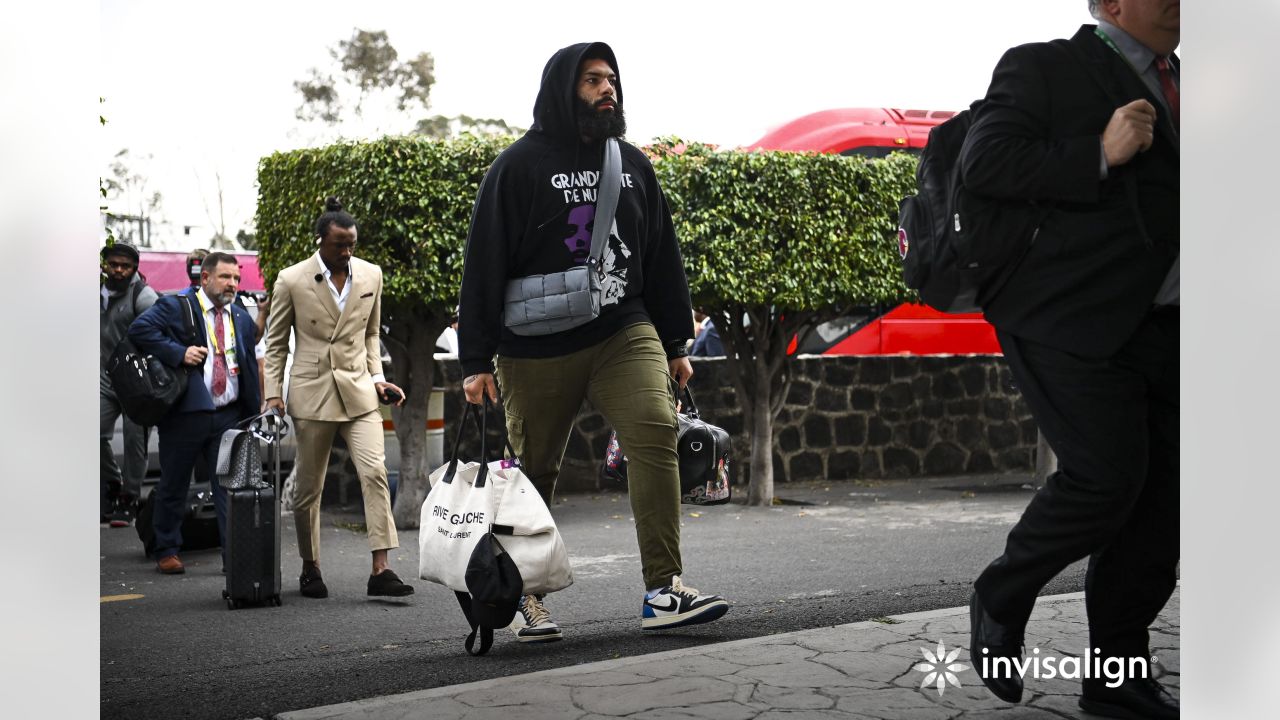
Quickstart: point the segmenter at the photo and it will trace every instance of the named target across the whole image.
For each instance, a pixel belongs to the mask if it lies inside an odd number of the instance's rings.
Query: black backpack
[[[108,372],[112,386],[124,413],[138,425],[155,426],[180,399],[187,389],[189,370],[184,366],[170,368],[157,358],[139,351],[126,335],[118,344],[108,362]],[[195,344],[195,308],[190,296],[179,296],[178,301],[184,311],[184,325],[189,346]]]
[[[1004,201],[978,195],[964,187],[960,175],[960,151],[975,113],[984,101],[980,100],[931,130],[916,172],[917,194],[901,200],[899,210],[898,247],[905,285],[917,291],[925,304],[946,313],[979,312],[999,291],[1035,239],[1045,213],[1034,202]]]

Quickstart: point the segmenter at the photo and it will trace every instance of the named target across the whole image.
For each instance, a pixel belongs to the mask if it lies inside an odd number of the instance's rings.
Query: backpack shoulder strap
[[[133,282],[131,285],[131,315],[136,318],[138,314],[137,309],[137,302],[144,286],[141,282]]]
[[[471,608],[471,599],[468,593],[455,591],[456,598],[472,630],[465,641],[466,650],[470,655],[477,656],[485,654],[491,647],[493,640],[493,629],[479,626],[474,618]],[[473,650],[478,634],[481,642],[478,650]]]
[[[196,332],[195,328],[196,320],[199,314],[196,308],[197,304],[192,295],[178,295],[179,303],[186,305],[186,311],[184,314],[184,323],[188,345],[195,345],[196,341]]]

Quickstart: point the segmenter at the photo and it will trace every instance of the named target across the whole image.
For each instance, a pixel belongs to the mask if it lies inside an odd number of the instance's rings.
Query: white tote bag
[[[481,459],[487,461],[486,436],[488,399],[484,410],[468,403],[462,418],[450,461],[430,474],[432,488],[423,504],[420,517],[420,577],[446,586],[458,592],[466,592],[465,571],[476,545],[484,533],[491,528],[520,572],[525,594],[542,594],[560,590],[572,584],[573,579],[566,548],[546,505],[514,457],[490,462],[458,462],[458,447],[469,416],[473,410],[481,416]]]

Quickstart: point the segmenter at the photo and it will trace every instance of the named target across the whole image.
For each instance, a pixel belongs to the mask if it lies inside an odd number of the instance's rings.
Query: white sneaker
[[[535,595],[526,595],[521,597],[520,603],[512,623],[509,628],[516,636],[520,642],[547,642],[562,640],[562,632],[558,625],[551,620],[549,612],[542,603],[541,598]]]
[[[702,595],[695,589],[683,585],[679,576],[673,576],[672,585],[648,591],[645,596],[642,605],[642,630],[667,629],[713,621],[723,616],[728,611],[728,604],[722,597],[713,595]]]

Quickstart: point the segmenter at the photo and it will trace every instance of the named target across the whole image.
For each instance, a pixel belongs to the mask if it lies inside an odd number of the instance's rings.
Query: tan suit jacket
[[[294,331],[294,356],[291,370],[287,411],[292,417],[307,420],[348,421],[377,409],[379,402],[371,376],[382,374],[379,340],[382,272],[379,266],[353,257],[350,261],[352,286],[341,314],[327,282],[319,275],[321,264],[316,254],[282,271],[277,278],[273,291],[267,338],[265,377],[266,398],[283,397],[282,391],[290,330]]]

